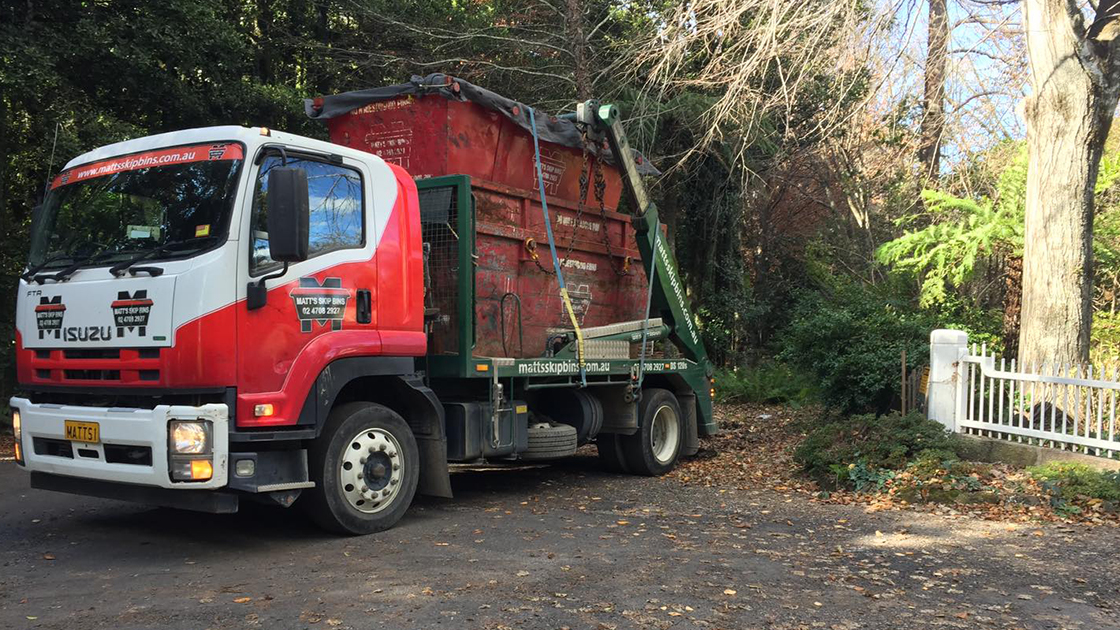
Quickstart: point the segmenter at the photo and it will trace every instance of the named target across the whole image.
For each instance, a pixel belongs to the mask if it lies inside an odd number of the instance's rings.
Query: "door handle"
[[[369,324],[372,320],[372,308],[371,291],[367,289],[360,289],[357,291],[356,304],[356,320],[358,324]]]

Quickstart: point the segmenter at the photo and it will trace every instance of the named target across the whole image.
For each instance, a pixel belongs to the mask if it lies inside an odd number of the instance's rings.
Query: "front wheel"
[[[311,491],[305,506],[313,520],[326,529],[343,534],[367,534],[388,529],[398,522],[409,506],[416,492],[419,473],[419,455],[414,436],[403,418],[383,405],[359,402],[346,404],[332,410],[322,433],[312,444],[309,454],[310,474],[316,485]]]

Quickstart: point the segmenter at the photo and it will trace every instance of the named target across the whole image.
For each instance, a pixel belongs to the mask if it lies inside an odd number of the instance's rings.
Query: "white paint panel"
[[[17,324],[23,337],[24,346],[28,348],[127,347],[158,347],[171,345],[172,315],[176,281],[174,276],[163,275],[153,278],[145,276],[34,285],[21,284],[21,293],[17,313]]]

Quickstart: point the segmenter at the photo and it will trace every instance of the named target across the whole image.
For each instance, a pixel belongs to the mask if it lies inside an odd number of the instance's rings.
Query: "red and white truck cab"
[[[19,434],[19,459],[38,486],[114,496],[218,510],[237,509],[219,494],[181,492],[229,487],[263,492],[284,503],[309,486],[305,449],[277,448],[277,441],[307,440],[357,374],[400,393],[401,405],[422,410],[409,414],[416,434],[442,436],[441,415],[429,391],[415,377],[413,358],[425,354],[422,258],[416,184],[402,169],[372,154],[264,128],[216,127],[158,135],[106,146],[73,159],[54,180],[45,203],[35,213],[29,265],[19,285],[16,340],[19,384],[29,394],[10,400]],[[289,216],[284,235],[303,233],[304,250],[280,263],[270,257],[268,210],[281,205],[276,195],[298,196],[301,185],[308,201],[303,226]],[[447,495],[446,482],[434,482],[427,490]],[[285,172],[303,173],[302,181],[276,179]]]

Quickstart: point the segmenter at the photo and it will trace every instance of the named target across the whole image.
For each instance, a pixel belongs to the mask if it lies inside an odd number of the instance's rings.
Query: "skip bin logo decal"
[[[50,297],[41,296],[39,305],[35,307],[36,324],[38,329],[39,339],[44,339],[45,336],[49,335],[56,339],[60,338],[61,330],[66,307],[61,301],[62,295]]]
[[[131,293],[124,291],[118,292],[118,299],[111,303],[115,324],[117,328],[117,337],[124,337],[126,329],[130,332],[136,331],[138,335],[142,337],[146,336],[146,331],[152,307],[154,302],[147,297],[147,290],[142,289]]]
[[[313,322],[323,327],[329,322],[331,331],[341,329],[347,303],[350,297],[350,290],[342,288],[340,277],[327,277],[320,283],[313,277],[305,277],[299,279],[299,286],[290,292],[303,333],[310,333],[313,329]]]

